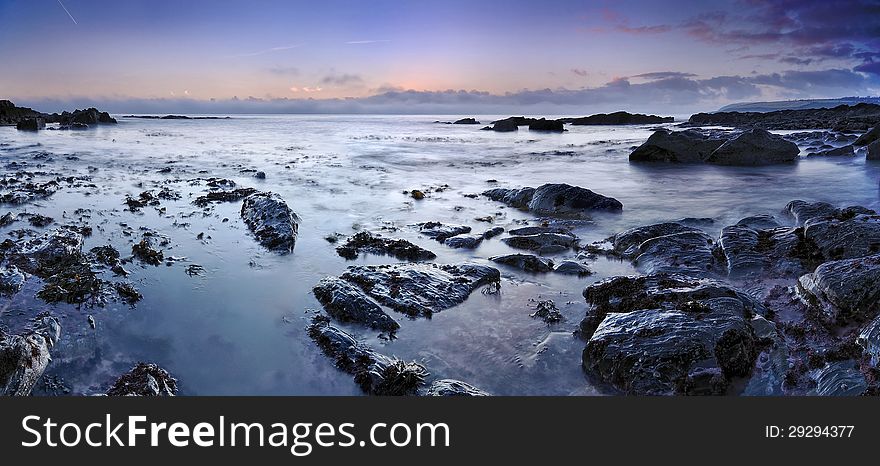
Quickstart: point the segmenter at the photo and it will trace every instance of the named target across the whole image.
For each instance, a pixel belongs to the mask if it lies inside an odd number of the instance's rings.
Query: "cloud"
[[[262,55],[273,52],[284,51],[301,47],[302,44],[297,44],[293,45],[278,46],[274,47],[253,52],[242,53],[238,54],[231,55],[230,57],[250,57]]]
[[[282,76],[300,76],[300,70],[295,67],[273,67],[266,70],[271,74]]]
[[[321,83],[326,85],[341,86],[359,85],[363,83],[363,79],[360,75],[347,73],[337,74],[333,73],[325,76],[321,79]]]
[[[572,68],[570,71],[574,74],[581,77],[586,77],[590,75],[590,74],[587,70],[579,68]]]
[[[658,72],[653,72],[643,73],[631,76],[631,78],[639,78],[647,80],[659,80],[677,78],[687,78],[696,77],[697,75],[692,73],[669,71],[662,71]]]

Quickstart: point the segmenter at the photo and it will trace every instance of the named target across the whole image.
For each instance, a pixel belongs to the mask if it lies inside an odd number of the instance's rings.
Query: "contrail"
[[[74,23],[75,25],[79,25],[73,16],[64,5],[61,1],[62,0],[58,0],[58,2]]]

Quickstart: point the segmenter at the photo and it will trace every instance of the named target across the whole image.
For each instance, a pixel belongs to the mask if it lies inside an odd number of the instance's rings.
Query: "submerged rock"
[[[441,243],[443,243],[446,239],[463,234],[471,232],[471,227],[462,225],[449,225],[438,222],[427,222],[425,223],[419,224],[420,229],[420,233]]]
[[[549,254],[567,250],[574,246],[578,239],[572,235],[567,235],[551,233],[540,233],[533,235],[529,235],[511,236],[500,240],[512,248],[521,249],[539,252],[541,254]]]
[[[354,259],[358,257],[359,253],[368,253],[378,255],[389,255],[402,260],[413,261],[431,260],[437,257],[435,254],[408,241],[401,239],[392,239],[386,238],[366,232],[359,232],[347,240],[346,243],[336,248],[338,255],[347,259]]]
[[[556,265],[553,269],[554,272],[562,274],[583,276],[590,275],[593,273],[587,266],[578,262],[570,260],[565,260]]]
[[[553,261],[549,259],[543,258],[529,254],[511,254],[491,257],[490,256],[489,260],[521,269],[528,272],[541,273],[549,272],[553,270]]]
[[[495,268],[473,264],[441,265],[430,263],[412,263],[406,264],[363,266],[350,266],[341,278],[360,287],[370,296],[381,304],[408,315],[429,317],[434,313],[450,308],[464,302],[473,291],[483,285],[500,281],[500,272]]]
[[[109,396],[175,396],[178,390],[177,381],[164,369],[155,364],[140,362],[128,372],[124,374],[117,379],[106,393]]]
[[[828,262],[821,265],[813,273],[802,276],[798,283],[802,295],[810,306],[817,311],[820,318],[829,324],[846,324],[852,322],[864,322],[880,314],[880,254],[866,257]]]
[[[424,396],[491,396],[490,394],[469,384],[457,380],[447,379],[442,379],[433,382],[424,392]]]
[[[20,291],[23,286],[26,279],[25,275],[14,265],[6,265],[4,266],[0,266],[0,296],[11,296]]]
[[[710,154],[706,161],[710,163],[722,165],[763,165],[794,162],[797,158],[800,152],[796,144],[786,140],[780,136],[774,135],[765,130],[759,129],[750,129],[727,141]]]
[[[271,192],[262,192],[249,195],[243,202],[241,209],[241,217],[259,242],[268,249],[283,254],[292,252],[297,238],[299,217],[293,212],[279,195]]]
[[[55,318],[47,315],[42,315],[35,320],[31,330],[21,335],[8,335],[0,328],[0,396],[27,396],[42,376],[51,359],[50,351],[55,345],[60,337],[61,325]]]
[[[654,132],[647,141],[632,152],[629,157],[630,162],[661,162],[684,163],[699,163],[705,161],[709,155],[723,144],[726,140],[710,137],[696,130],[672,131],[663,129]]]
[[[848,361],[840,361],[828,363],[823,367],[815,370],[810,373],[810,377],[816,384],[813,394],[820,396],[858,396],[862,395],[866,392],[868,385],[863,374],[859,371],[857,362],[850,360]]]
[[[391,332],[395,331],[401,327],[395,320],[388,315],[360,289],[346,281],[336,277],[327,277],[313,288],[314,295],[322,305],[325,311],[334,318],[343,322],[356,322],[379,330]]]
[[[536,188],[528,207],[531,212],[538,215],[580,218],[586,218],[591,211],[620,212],[624,206],[618,200],[598,194],[588,189],[566,184],[546,184]]]

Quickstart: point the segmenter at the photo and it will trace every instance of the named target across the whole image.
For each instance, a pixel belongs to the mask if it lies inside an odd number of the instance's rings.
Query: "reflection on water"
[[[359,394],[350,377],[336,370],[305,336],[311,310],[319,307],[309,290],[324,275],[339,274],[351,263],[384,263],[395,259],[367,256],[346,263],[324,238],[335,233],[350,234],[356,229],[397,228],[394,234],[437,253],[439,263],[470,261],[488,264],[487,257],[512,251],[495,238],[473,251],[452,250],[417,234],[410,224],[434,220],[471,225],[477,233],[489,226],[473,219],[493,214],[498,225],[511,227],[533,218],[482,198],[464,197],[492,186],[535,186],[548,182],[567,182],[618,198],[626,207],[621,215],[602,215],[576,232],[588,242],[632,226],[687,217],[711,217],[710,235],[743,216],[777,212],[793,198],[878,207],[879,165],[859,157],[849,160],[804,160],[794,165],[754,168],[628,164],[627,154],[650,134],[651,127],[573,127],[566,134],[492,133],[470,126],[433,124],[454,117],[255,116],[221,120],[121,120],[119,125],[78,132],[46,131],[33,134],[0,127],[0,160],[7,175],[19,170],[90,176],[97,188],[66,188],[48,199],[13,209],[49,215],[61,223],[84,216],[95,231],[86,248],[109,243],[127,254],[141,226],[172,238],[164,253],[182,261],[156,267],[128,264],[132,280],[145,297],[135,308],[115,303],[95,309],[45,305],[33,297],[39,285],[34,278],[23,291],[0,306],[4,324],[13,327],[47,307],[61,317],[65,332],[47,375],[59,377],[75,393],[94,393],[139,359],[157,362],[178,377],[185,394]],[[590,265],[597,274],[583,278],[555,275],[529,275],[502,267],[503,283],[500,295],[473,294],[463,305],[438,313],[432,319],[409,320],[395,313],[402,326],[395,341],[384,341],[373,331],[355,326],[343,326],[383,352],[423,362],[435,376],[461,379],[496,394],[596,394],[579,367],[584,343],[572,334],[586,309],[581,293],[585,285],[606,277],[634,272],[628,264],[601,260]],[[239,203],[217,204],[206,216],[190,202],[205,189],[191,180],[213,176],[231,178],[241,185],[280,193],[303,220],[294,254],[280,257],[259,248],[238,216]],[[137,214],[125,210],[124,197],[166,185],[184,194],[180,200],[162,201],[163,212],[149,206]],[[553,299],[567,320],[551,326],[529,316],[535,299]],[[403,192],[412,189],[429,190],[428,198],[417,202]],[[204,275],[186,275],[187,264],[204,266]],[[3,234],[26,226],[20,222],[3,228]],[[93,314],[98,328],[91,331],[85,318]],[[250,170],[265,171],[266,180],[255,179]],[[434,193],[430,188],[444,185],[450,189]]]

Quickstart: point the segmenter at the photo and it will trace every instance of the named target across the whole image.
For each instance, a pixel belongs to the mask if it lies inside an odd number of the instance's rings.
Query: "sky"
[[[233,1],[217,0],[0,0],[0,97],[46,111],[91,104],[114,112],[267,113],[533,113],[580,114],[619,110],[674,113],[711,110],[732,102],[880,94],[880,0],[825,1],[803,0],[660,1],[410,0]]]

